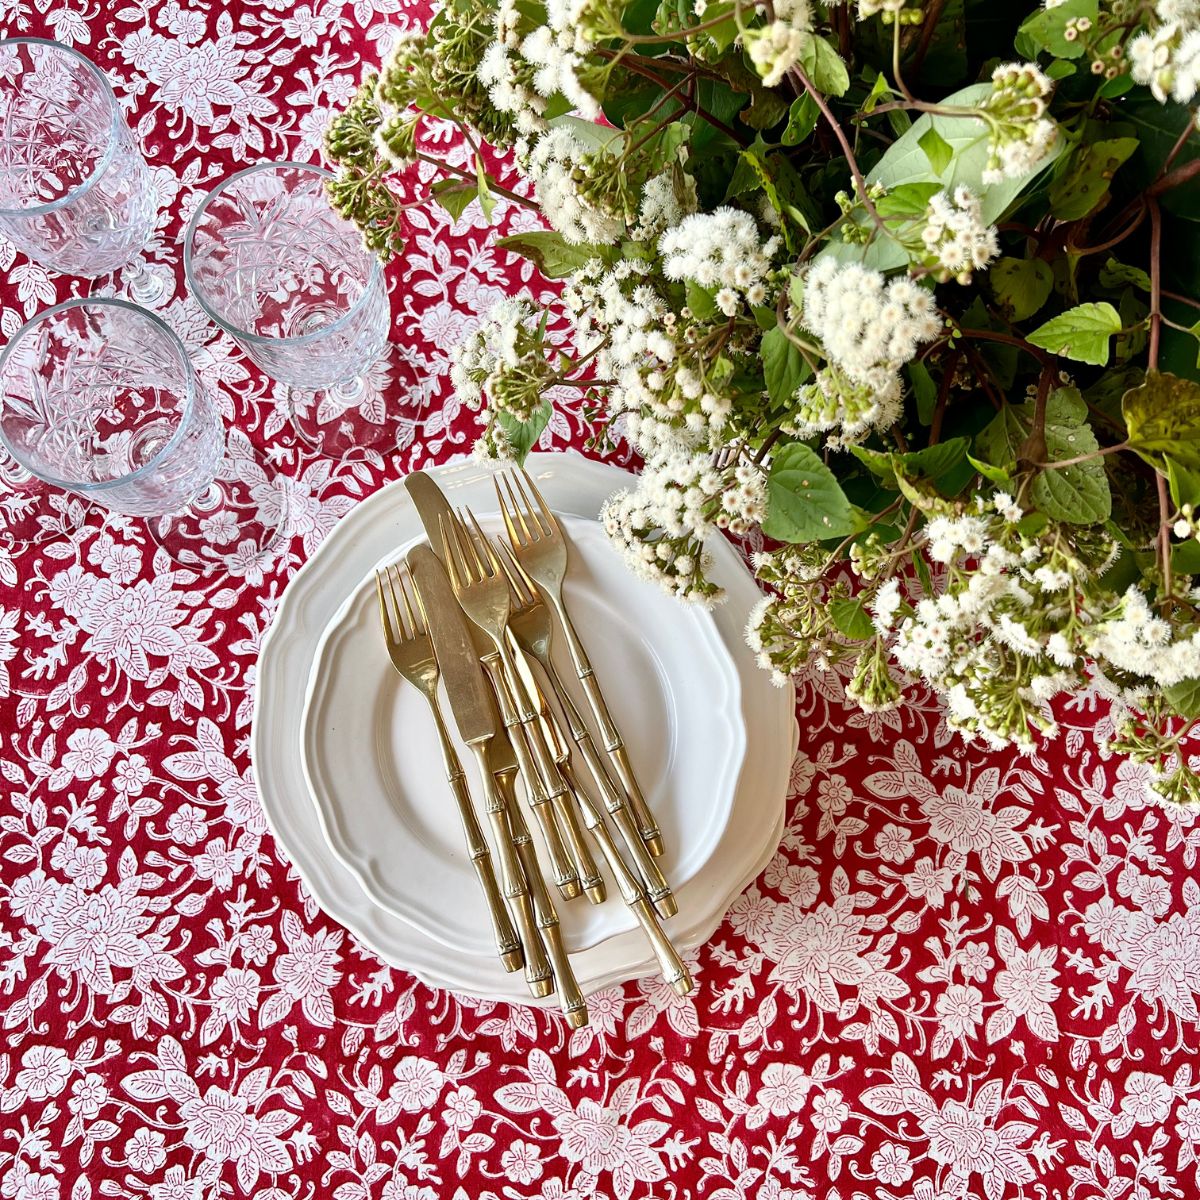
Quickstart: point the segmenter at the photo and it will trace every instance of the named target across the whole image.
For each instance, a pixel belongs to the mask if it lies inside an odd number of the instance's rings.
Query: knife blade
[[[464,617],[441,562],[429,545],[417,545],[408,552],[407,561],[422,602],[422,606],[433,647],[450,702],[451,710],[463,741],[471,745],[495,737],[497,727],[489,689]]]

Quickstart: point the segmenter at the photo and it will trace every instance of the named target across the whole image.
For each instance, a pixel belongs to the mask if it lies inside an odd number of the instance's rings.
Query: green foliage
[[[768,510],[762,529],[767,536],[783,542],[800,544],[842,536],[855,530],[856,522],[850,504],[836,477],[813,450],[803,443],[791,443],[776,451],[767,482]]]
[[[1047,302],[1053,289],[1053,271],[1049,264],[1040,259],[1030,259],[1002,256],[993,264],[988,277],[990,288],[1006,317],[1012,321],[1024,321],[1038,312]]]
[[[1141,385],[1125,393],[1121,403],[1122,414],[1126,423],[1129,447],[1157,469],[1165,473],[1168,463],[1173,462],[1189,470],[1200,471],[1200,384],[1165,373],[1151,373]]]
[[[1116,309],[1107,302],[1081,304],[1044,323],[1028,335],[1029,342],[1033,345],[1076,361],[1102,366],[1108,363],[1110,355],[1110,337],[1122,329],[1122,320]]]

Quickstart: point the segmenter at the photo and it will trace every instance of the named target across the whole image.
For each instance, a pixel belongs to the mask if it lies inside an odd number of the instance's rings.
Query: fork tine
[[[468,509],[467,513],[478,539],[478,543],[481,543],[491,569],[490,573],[492,577],[499,575],[502,569],[502,565],[495,550],[492,539],[483,531],[474,513]]]
[[[375,575],[381,620],[386,640],[390,642],[396,639],[391,625],[383,586],[383,579],[381,574],[377,569]]]
[[[533,602],[539,597],[530,578],[522,567],[511,549],[502,542],[497,541],[497,545],[500,553],[501,566],[509,580],[510,584],[519,603],[524,606]]]
[[[422,622],[416,612],[410,598],[411,583],[406,572],[398,572],[400,591],[410,626],[414,637],[422,635],[425,631]]]
[[[394,619],[397,627],[399,640],[403,642],[410,640],[412,635],[405,623],[397,593],[397,570],[394,564],[388,566],[387,573],[389,588]]]
[[[557,519],[552,512],[528,472],[521,468],[517,476],[517,480],[527,496],[531,493],[540,511],[540,516],[532,511],[532,501],[530,501],[531,515],[537,520],[545,535],[549,537],[555,535],[558,531]]]
[[[474,581],[479,582],[486,578],[490,578],[493,573],[481,553],[471,528],[471,523],[475,523],[475,529],[479,531],[481,537],[484,536],[475,521],[474,514],[468,509],[464,507],[458,514],[459,525],[465,541],[473,558],[473,569],[476,573]]]
[[[442,514],[439,518],[439,526],[443,547],[443,554],[451,581],[452,588],[456,594],[463,588],[462,577],[465,573],[465,568],[460,569],[455,544],[457,538],[451,539],[454,532],[452,515]]]
[[[534,537],[529,530],[522,507],[514,494],[511,481],[505,472],[493,477],[500,504],[500,508],[510,539],[514,545],[527,546]],[[518,520],[520,524],[520,532],[517,527]]]

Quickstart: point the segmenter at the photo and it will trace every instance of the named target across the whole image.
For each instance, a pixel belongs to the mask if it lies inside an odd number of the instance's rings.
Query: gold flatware
[[[622,791],[612,782],[596,750],[589,731],[558,673],[551,654],[553,630],[551,614],[534,583],[506,545],[498,545],[500,561],[510,585],[511,603],[509,627],[521,649],[537,662],[549,686],[546,695],[550,704],[559,706],[565,718],[565,725],[600,792],[604,807],[619,831],[645,886],[646,895],[661,918],[668,919],[677,913],[678,905],[669,884],[656,860],[648,851]],[[569,753],[564,745],[563,758],[556,754],[556,760],[569,786],[571,782]],[[552,716],[562,728],[559,714],[552,711]]]
[[[547,888],[532,840],[516,795],[518,763],[508,736],[502,733],[490,743],[492,769],[498,789],[505,800],[508,830],[525,878],[529,884],[535,928],[531,941],[537,948],[538,961],[545,963],[547,976],[552,966],[561,1006],[570,1028],[577,1028],[587,1023],[589,1017],[586,1003],[570,963],[562,936],[558,914]]]
[[[498,728],[495,711],[465,621],[455,599],[442,564],[430,547],[423,545],[411,549],[406,557],[418,604],[445,684],[455,720],[461,735],[476,753],[483,781],[485,808],[496,848],[503,891],[517,923],[524,952],[525,977],[533,996],[544,997],[553,990],[550,966],[543,951],[526,874],[520,862],[509,821],[507,796],[496,777],[497,761],[504,769],[512,754],[505,732]]]
[[[626,864],[600,812],[586,789],[574,774],[566,744],[551,715],[547,715],[546,722],[549,738],[582,813],[586,826],[600,847],[625,903],[635,915],[657,958],[661,975],[679,995],[685,995],[693,989],[693,981],[688,970],[661,926],[650,903],[643,883]]]
[[[439,703],[437,690],[441,669],[428,631],[410,598],[406,579],[396,567],[388,567],[384,573],[375,572],[380,612],[389,656],[395,669],[426,698],[437,729],[447,777],[460,814],[469,853],[487,904],[498,954],[507,972],[519,970],[523,963],[522,948],[498,888],[489,850],[476,816],[460,759],[449,737]],[[460,731],[478,756],[487,792],[491,780],[484,754],[484,744],[495,732],[481,724],[464,730],[460,719]]]
[[[640,837],[653,857],[663,853],[661,832],[636,781],[622,736],[608,709],[588,655],[574,628],[563,599],[562,586],[568,563],[568,540],[557,519],[526,472],[513,470],[495,476],[493,480],[506,529],[517,559],[544,595],[563,628],[572,662],[600,731],[605,749],[614,765],[635,817]]]
[[[477,543],[470,526],[474,519],[468,512],[462,519],[452,515],[442,520],[442,541],[453,590],[465,614],[491,638],[499,663],[492,671],[506,724],[514,713],[529,754],[529,762],[520,764],[533,794],[543,831],[562,829],[570,846],[570,856],[564,855],[562,843],[546,839],[556,879],[577,878],[595,904],[603,898],[600,877],[575,815],[566,787],[536,722],[536,714],[518,673],[506,635],[510,605],[508,585],[491,544],[482,536]],[[519,739],[513,744],[520,760],[522,751]],[[542,812],[551,819],[542,821]]]

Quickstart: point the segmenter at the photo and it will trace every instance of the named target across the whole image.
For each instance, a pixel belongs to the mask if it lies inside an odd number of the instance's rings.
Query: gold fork
[[[462,764],[448,734],[437,693],[440,672],[429,635],[421,618],[419,605],[412,604],[405,575],[392,565],[386,569],[387,592],[385,596],[384,575],[377,571],[376,578],[380,612],[389,656],[395,669],[427,699],[438,732],[447,778],[460,813],[469,853],[489,910],[497,950],[506,971],[512,972],[522,968],[523,960],[521,945],[499,891],[489,848],[483,836],[467,786]],[[487,773],[486,744],[471,746],[479,758],[481,771]]]
[[[642,840],[651,854],[657,857],[664,851],[661,832],[636,781],[622,736],[610,714],[588,655],[574,628],[563,599],[562,586],[568,563],[568,541],[559,523],[526,471],[514,470],[493,476],[493,480],[505,526],[517,560],[539,588],[559,619],[576,673],[583,687],[607,751],[631,806]]]
[[[580,884],[591,888],[590,900],[597,901],[595,884],[602,882],[570,806],[566,786],[536,723],[536,717],[521,682],[506,637],[510,606],[508,586],[495,555],[485,541],[482,554],[465,520],[452,514],[441,521],[444,556],[456,597],[467,616],[493,641],[497,659],[483,659],[495,683],[504,722],[515,721],[517,735],[513,740],[523,774],[530,785],[529,796],[545,840],[555,880],[567,900],[578,894]],[[565,850],[559,830],[559,822],[571,843],[571,855]]]
[[[605,809],[614,821],[644,883],[647,897],[661,918],[666,919],[678,912],[678,906],[669,884],[657,862],[645,845],[623,793],[612,781],[596,750],[589,731],[558,673],[551,654],[553,627],[551,614],[532,580],[506,545],[498,545],[502,567],[509,581],[511,592],[510,628],[519,646],[539,664],[549,685],[547,702],[560,708],[566,720],[557,723],[568,730],[601,794]],[[569,761],[555,756],[569,785],[573,777]]]

